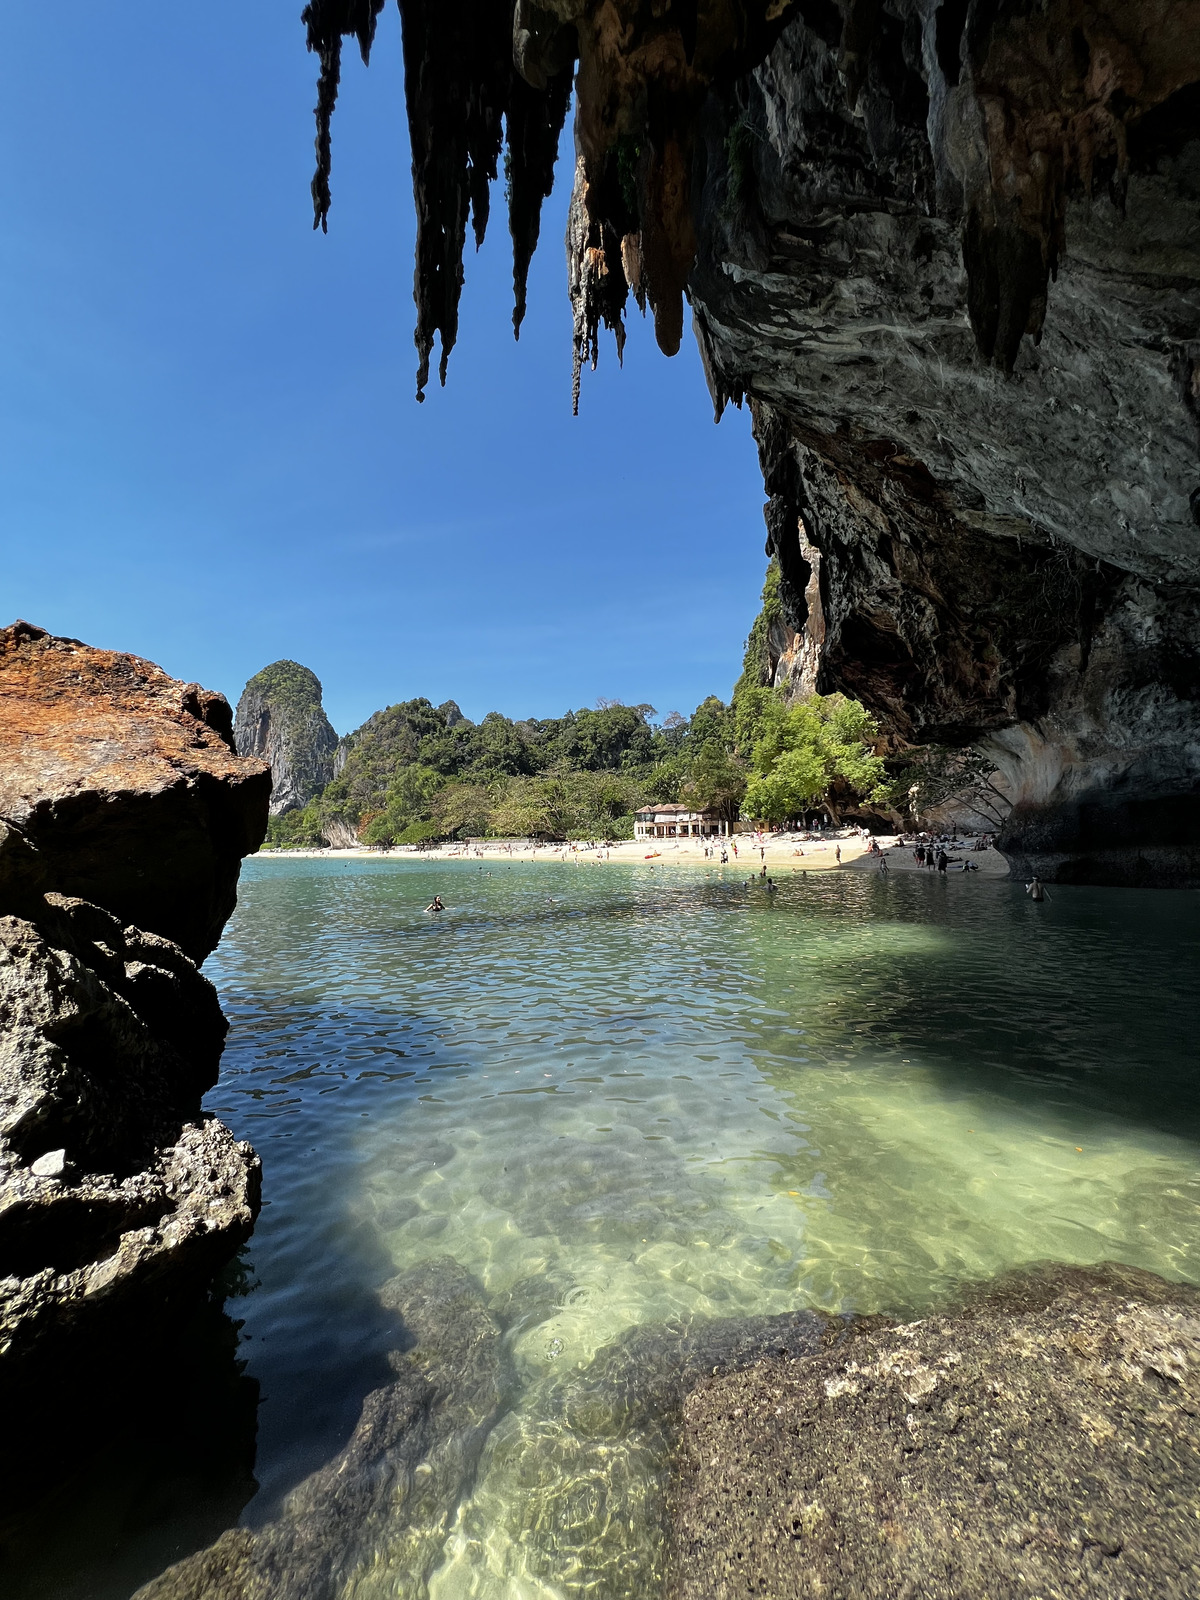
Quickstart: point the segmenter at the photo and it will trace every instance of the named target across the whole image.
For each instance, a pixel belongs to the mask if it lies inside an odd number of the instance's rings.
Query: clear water
[[[1037,907],[1010,883],[825,873],[789,879],[773,901],[739,872],[680,868],[267,860],[247,865],[237,914],[210,966],[233,1023],[222,1080],[207,1102],[263,1155],[266,1204],[250,1249],[255,1287],[238,1305],[250,1371],[262,1384],[254,1523],[272,1516],[284,1491],[344,1443],[365,1390],[383,1379],[391,1328],[373,1293],[395,1271],[447,1254],[475,1274],[507,1324],[519,1384],[453,1524],[430,1588],[434,1600],[634,1594],[654,1566],[653,1463],[631,1442],[574,1437],[563,1384],[625,1329],[678,1316],[772,1313],[807,1305],[840,1310],[918,1311],[959,1282],[1032,1260],[1119,1260],[1200,1282],[1200,1100],[1195,1039],[1200,980],[1200,901],[1189,895],[1062,889]],[[450,908],[438,918],[422,912],[436,890]]]

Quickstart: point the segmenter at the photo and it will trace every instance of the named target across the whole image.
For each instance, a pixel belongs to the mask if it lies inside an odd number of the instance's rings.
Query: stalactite
[[[528,270],[538,242],[542,202],[551,195],[558,144],[571,99],[572,76],[569,70],[549,78],[543,93],[517,77],[513,85],[506,120],[510,230],[513,242],[514,332],[518,337],[526,309]]]
[[[441,337],[440,381],[456,339],[468,214],[479,247],[488,223],[489,192],[504,139],[514,263],[514,332],[519,332],[525,310],[528,267],[539,235],[541,204],[551,190],[557,146],[570,100],[575,59],[580,55],[578,135],[583,171],[567,233],[571,295],[576,314],[575,382],[585,360],[595,364],[600,326],[613,329],[620,352],[624,339],[623,312],[631,287],[640,307],[650,306],[661,348],[674,354],[682,335],[682,304],[694,252],[689,178],[694,120],[711,86],[745,71],[761,60],[786,19],[793,0],[726,0],[702,9],[695,0],[669,0],[651,7],[625,0],[600,8],[582,0],[400,0],[417,229],[415,285],[419,399],[423,397],[434,341]],[[342,38],[354,34],[367,61],[383,0],[311,0],[302,17],[321,64],[317,112],[317,171],[312,184],[316,224],[325,228],[330,205],[330,121],[338,93]]]
[[[435,339],[441,342],[439,377],[445,383],[448,357],[456,341],[468,220],[478,249],[483,243],[489,218],[490,191],[507,134],[510,225],[514,249],[515,330],[523,319],[528,268],[539,234],[541,203],[551,190],[558,143],[570,98],[572,57],[539,88],[527,83],[514,65],[512,0],[397,0],[402,22],[405,81],[417,226],[414,296],[417,309],[415,340],[418,352],[417,399],[423,399]],[[342,38],[356,36],[364,61],[368,61],[383,0],[311,0],[303,14],[310,49],[320,56],[313,225],[326,228],[330,206],[331,120],[338,93]]]
[[[1086,0],[1050,0],[1030,11],[944,0],[932,20],[914,0],[641,0],[398,0],[404,31],[405,78],[418,226],[416,274],[418,399],[425,386],[434,339],[441,338],[441,379],[456,336],[468,212],[478,248],[487,226],[489,193],[505,132],[517,332],[524,316],[527,278],[576,64],[576,175],[568,237],[576,393],[583,363],[596,363],[600,326],[613,328],[620,353],[628,292],[652,312],[659,346],[673,354],[682,337],[683,303],[695,256],[693,170],[702,108],[763,61],[789,20],[798,16],[838,46],[838,69],[847,105],[884,147],[910,99],[949,107],[945,124],[929,124],[942,208],[960,209],[970,317],[982,358],[1010,371],[1024,335],[1040,336],[1049,285],[1062,250],[1067,198],[1073,186],[1090,193],[1102,175],[1120,204],[1128,170],[1128,141],[1141,119],[1182,91],[1200,74],[1200,31],[1194,24],[1197,0],[1116,0],[1102,13]],[[337,94],[342,36],[353,34],[367,59],[383,0],[311,0],[304,13],[310,48],[320,56],[315,221],[325,227],[329,207],[330,119]]]
[[[320,64],[318,89],[316,149],[317,165],[311,188],[314,205],[314,226],[325,230],[331,202],[330,183],[331,157],[331,121],[339,90],[342,36],[353,35],[357,38],[364,63],[368,63],[378,18],[386,0],[311,0],[300,17],[307,29],[307,48],[318,55]]]

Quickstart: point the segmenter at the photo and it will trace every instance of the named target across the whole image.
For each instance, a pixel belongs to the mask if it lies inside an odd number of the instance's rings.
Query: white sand
[[[707,858],[719,862],[722,845],[729,851],[729,865],[759,869],[764,863],[775,877],[789,872],[849,869],[880,872],[878,858],[868,853],[867,844],[856,836],[832,836],[819,840],[802,840],[793,836],[740,834],[729,840],[715,839],[716,857],[705,858],[706,841],[695,838],[619,842],[594,848],[568,844],[510,847],[497,840],[420,850],[413,846],[394,848],[385,859],[437,861],[452,860],[566,862],[578,865],[604,863],[703,864]],[[262,850],[259,858],[296,858],[381,859],[381,851],[359,847],[342,849],[300,850]],[[993,849],[976,853],[948,850],[955,873],[959,861],[968,860],[977,865],[981,876],[1006,877],[1009,871],[1006,859]],[[890,871],[918,872],[911,846],[899,845],[894,837],[877,836],[877,842],[886,854]]]

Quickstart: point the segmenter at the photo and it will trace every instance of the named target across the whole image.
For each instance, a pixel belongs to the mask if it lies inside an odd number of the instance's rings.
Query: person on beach
[[[435,894],[433,901],[425,908],[425,912],[439,912],[445,909],[444,905],[439,896]]]
[[[841,855],[840,844],[836,846],[835,853],[835,859],[837,864],[840,865],[841,861]]]
[[[948,857],[943,849],[939,849],[937,856],[936,865],[937,871],[943,874],[947,871],[948,865]]]
[[[1031,882],[1026,885],[1026,892],[1033,901],[1041,903],[1049,898],[1039,878],[1035,875]]]

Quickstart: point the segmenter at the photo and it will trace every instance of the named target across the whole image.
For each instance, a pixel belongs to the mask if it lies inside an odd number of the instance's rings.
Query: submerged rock
[[[718,1600],[754,1593],[784,1600],[853,1595],[865,1600],[1027,1600],[1030,1595],[1184,1600],[1200,1591],[1200,1533],[1194,1513],[1200,1489],[1200,1293],[1129,1268],[1050,1268],[1011,1275],[979,1290],[956,1309],[902,1326],[871,1319],[850,1327],[835,1346],[805,1360],[770,1359],[744,1372],[703,1380],[687,1400],[672,1529],[669,1594],[677,1600]]]
[[[598,1353],[586,1367],[555,1375],[498,1425],[487,1444],[476,1491],[460,1525],[477,1567],[490,1566],[489,1552],[499,1544],[521,1568],[506,1573],[516,1589],[530,1573],[562,1596],[615,1600],[659,1594],[663,1578],[670,1461],[678,1436],[685,1396],[706,1375],[731,1372],[769,1357],[794,1359],[820,1350],[832,1322],[819,1314],[802,1311],[776,1316],[681,1320],[633,1328]]]
[[[393,1355],[395,1382],[367,1396],[358,1425],[344,1451],[291,1492],[280,1518],[262,1529],[231,1529],[209,1549],[175,1566],[139,1591],[137,1600],[332,1600],[337,1597],[398,1596],[422,1600],[427,1576],[441,1552],[454,1511],[473,1475],[484,1440],[499,1414],[510,1381],[499,1326],[488,1311],[478,1283],[446,1257],[394,1278],[380,1290],[384,1306],[398,1314],[413,1347]]]
[[[323,709],[321,683],[312,671],[291,660],[280,660],[264,668],[248,681],[238,702],[234,733],[238,754],[265,759],[270,764],[272,783],[270,811],[273,816],[307,805],[332,779],[338,738]]]

